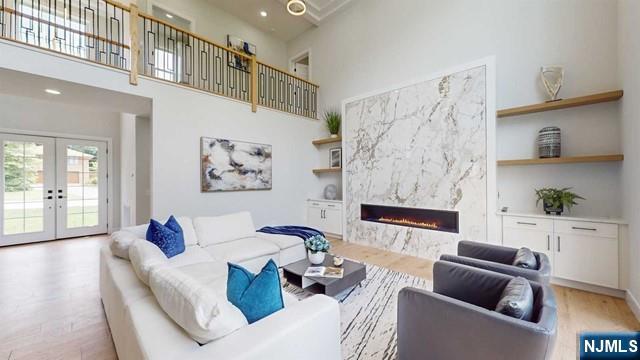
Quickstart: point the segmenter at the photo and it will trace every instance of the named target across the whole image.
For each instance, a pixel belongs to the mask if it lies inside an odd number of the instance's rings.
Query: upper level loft
[[[192,32],[180,29],[170,23],[141,12],[135,4],[127,5],[110,0],[76,0],[48,1],[0,0],[0,39],[9,40],[126,71],[130,73],[130,83],[136,86],[139,76],[152,78],[250,103],[254,112],[261,106],[315,119],[317,114],[318,85],[257,60],[255,55],[218,44]]]

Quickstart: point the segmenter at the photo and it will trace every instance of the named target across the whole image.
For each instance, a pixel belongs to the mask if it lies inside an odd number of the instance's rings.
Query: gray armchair
[[[464,359],[493,360],[504,359],[537,360],[551,358],[556,337],[557,315],[555,299],[551,287],[530,281],[534,296],[534,306],[533,317],[531,322],[510,317],[494,311],[504,288],[513,277],[511,276],[444,261],[439,261],[434,264],[434,292],[411,288],[405,288],[400,291],[398,302],[398,352],[399,360],[440,359]]]
[[[458,244],[458,256],[452,255],[441,255],[440,260],[452,262],[497,272],[513,276],[520,276],[529,280],[545,284],[549,283],[551,271],[551,265],[549,259],[545,254],[537,252],[533,252],[538,264],[538,269],[527,269],[518,267],[511,265],[518,249],[476,242],[466,241],[460,241]]]

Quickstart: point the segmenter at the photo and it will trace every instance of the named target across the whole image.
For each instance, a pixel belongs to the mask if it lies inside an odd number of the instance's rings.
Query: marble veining
[[[344,143],[345,149],[345,182],[346,240],[416,256],[435,259],[445,252],[454,252],[459,239],[487,240],[487,175],[486,68],[481,66],[417,84],[350,102],[345,105]],[[362,203],[460,211],[460,234],[453,234],[400,226],[360,221],[360,207]]]

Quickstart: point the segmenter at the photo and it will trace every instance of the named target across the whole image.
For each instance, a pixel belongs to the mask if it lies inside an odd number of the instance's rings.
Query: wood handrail
[[[288,75],[289,76],[298,80],[300,80],[307,83],[311,85],[319,88],[320,86],[310,81],[297,76],[276,67],[259,61],[256,62],[264,66],[272,69],[276,71],[281,72]]]
[[[202,41],[206,42],[235,54],[244,58],[249,61],[251,60],[251,56],[233,49],[226,46],[221,45],[207,38],[189,31],[178,28],[166,21],[162,19],[157,18],[151,15],[139,12],[139,17],[160,23],[161,24],[186,34]]]
[[[114,0],[102,0],[106,3],[125,10],[128,11],[130,11],[130,6],[128,5],[126,5]]]
[[[79,35],[88,37],[93,38],[97,40],[102,41],[118,46],[122,46],[123,48],[130,49],[130,46],[122,43],[104,38],[99,36],[74,29],[59,25],[43,19],[17,11],[11,8],[4,7],[0,7],[0,11],[5,11],[24,18],[53,27],[74,33]]]

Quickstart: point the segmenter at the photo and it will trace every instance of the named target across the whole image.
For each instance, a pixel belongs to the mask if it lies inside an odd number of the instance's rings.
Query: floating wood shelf
[[[335,138],[328,137],[330,138],[328,138],[320,139],[312,141],[313,145],[320,145],[332,143],[341,142],[342,140],[343,139],[339,136]]]
[[[623,95],[623,91],[621,90],[607,92],[574,98],[572,98],[555,101],[517,107],[500,110],[496,113],[498,118],[514,116],[540,112],[562,109],[586,105],[615,101],[619,100]]]
[[[501,160],[497,161],[499,166],[533,165],[548,164],[559,164],[582,163],[607,162],[615,162],[624,160],[624,155],[620,154],[616,154],[612,155],[603,155],[583,156],[569,157],[551,158],[529,159]]]
[[[313,172],[315,174],[331,173],[335,173],[343,171],[342,170],[342,168],[324,168],[322,169],[314,169]]]

